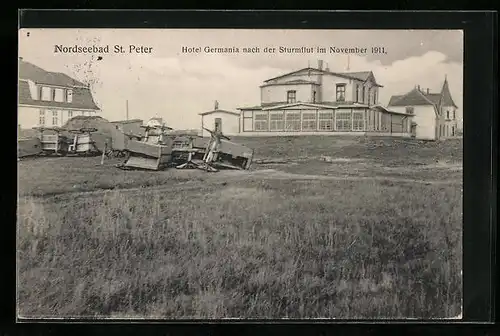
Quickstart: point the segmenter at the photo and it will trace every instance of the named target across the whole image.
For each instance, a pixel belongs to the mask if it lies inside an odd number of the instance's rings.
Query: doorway
[[[215,118],[214,127],[214,131],[217,132],[222,132],[222,119],[220,118]]]
[[[411,123],[410,131],[411,137],[414,138],[416,137],[416,132],[417,124],[414,122]]]

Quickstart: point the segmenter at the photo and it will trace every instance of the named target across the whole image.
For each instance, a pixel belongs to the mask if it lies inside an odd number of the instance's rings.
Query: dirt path
[[[358,181],[368,180],[387,181],[405,183],[410,183],[432,185],[430,184],[457,185],[461,185],[463,181],[451,180],[427,180],[379,176],[344,176],[322,175],[314,175],[290,173],[285,172],[273,169],[267,169],[263,170],[252,171],[248,176],[259,177],[265,179],[279,179],[302,180],[335,180]],[[241,176],[241,174],[245,174],[245,172],[236,171],[226,174],[229,176],[233,175]]]
[[[261,180],[314,180],[347,181],[383,181],[399,183],[421,184],[428,185],[462,185],[462,181],[452,180],[424,180],[404,178],[377,176],[370,177],[352,176],[341,176],[313,175],[288,173],[272,169],[264,169],[266,170],[246,171],[223,171],[213,174],[207,174],[205,180],[210,186],[225,185],[231,182],[247,179],[257,178]],[[161,185],[145,187],[137,187],[93,190],[87,191],[64,192],[59,194],[35,197],[40,200],[50,200],[52,201],[69,196],[74,197],[85,197],[105,194],[119,191],[120,193],[137,194],[152,191],[162,192],[163,191],[168,193],[199,189],[202,185],[198,179],[193,181],[181,182],[175,184]]]

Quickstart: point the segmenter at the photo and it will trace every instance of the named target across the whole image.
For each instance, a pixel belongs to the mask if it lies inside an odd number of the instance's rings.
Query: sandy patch
[[[269,190],[262,189],[250,187],[241,187],[231,186],[223,189],[217,192],[217,198],[225,201],[238,200],[253,200],[261,202],[266,201],[272,197],[273,192]]]

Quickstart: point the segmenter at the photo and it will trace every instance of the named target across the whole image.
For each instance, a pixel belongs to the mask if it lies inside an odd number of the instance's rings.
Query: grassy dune
[[[461,313],[462,194],[461,185],[431,185],[369,180],[353,181],[262,179],[249,175],[240,179],[226,179],[222,175],[175,171],[155,172],[123,172],[111,166],[96,167],[92,159],[76,159],[72,167],[65,157],[60,167],[50,170],[46,163],[20,162],[20,198],[18,212],[18,315],[25,317],[97,316],[179,318],[340,318],[453,317]],[[72,194],[74,184],[82,185],[86,181],[89,186],[85,190],[99,190],[101,182],[124,187],[164,184],[167,188],[161,190],[141,189],[133,193],[117,189],[95,194]],[[424,148],[420,159],[430,161],[438,155]],[[274,155],[263,143],[262,157]],[[288,157],[299,157],[301,153],[291,152]],[[322,156],[326,151],[310,148]],[[289,146],[283,138],[280,147]],[[59,194],[58,198],[45,198],[54,194]],[[190,188],[182,187],[187,179]]]

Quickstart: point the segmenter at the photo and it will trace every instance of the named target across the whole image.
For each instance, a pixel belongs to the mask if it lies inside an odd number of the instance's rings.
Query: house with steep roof
[[[86,85],[78,81],[63,73],[47,71],[31,63],[25,61],[19,57],[18,96],[18,124],[21,129],[26,129],[38,126],[44,126],[49,127],[58,126],[62,126],[70,119],[75,116],[94,116],[98,114],[100,109],[95,102],[90,88]]]
[[[260,87],[261,97],[260,104],[256,106],[240,107],[239,126],[241,135],[285,135],[320,134],[352,134],[356,135],[373,134],[401,136],[409,136],[410,124],[409,119],[410,115],[405,111],[392,111],[379,103],[379,90],[384,87],[378,83],[372,71],[356,72],[332,72],[327,68],[323,68],[323,61],[319,60],[317,68],[308,67],[265,80]]]
[[[412,115],[411,135],[419,139],[423,139],[434,140],[456,136],[458,127],[457,112],[458,108],[453,99],[450,91],[448,82],[446,77],[445,77],[440,93],[432,93],[427,89],[422,89],[418,84],[414,89],[403,95],[396,95],[391,97],[388,106],[389,109],[406,113]]]

